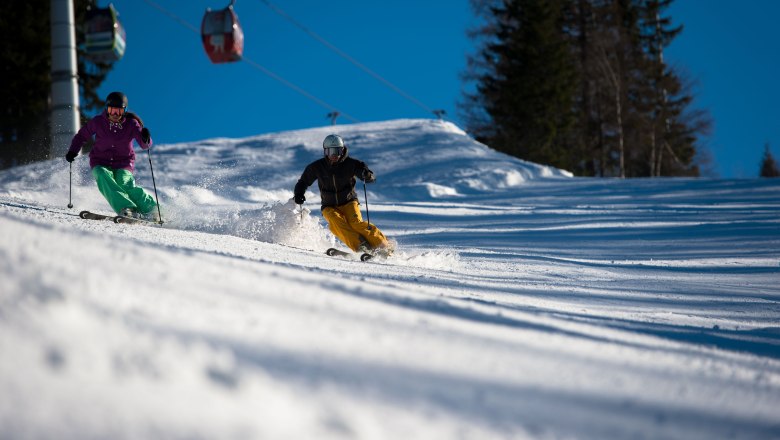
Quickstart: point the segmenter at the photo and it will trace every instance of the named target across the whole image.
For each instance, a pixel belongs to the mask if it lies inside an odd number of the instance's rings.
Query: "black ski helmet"
[[[105,103],[107,107],[111,107],[127,109],[128,101],[126,94],[116,91],[110,93],[107,97]]]

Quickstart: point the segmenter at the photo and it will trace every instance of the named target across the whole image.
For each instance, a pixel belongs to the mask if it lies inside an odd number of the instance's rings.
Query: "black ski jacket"
[[[368,176],[369,182],[373,181],[373,175],[364,162],[351,158],[346,151],[343,156],[334,166],[324,157],[309,164],[305,169],[294,188],[295,197],[303,196],[306,190],[317,179],[323,208],[330,206],[335,207],[358,199],[355,189],[356,177],[362,180],[364,175]]]

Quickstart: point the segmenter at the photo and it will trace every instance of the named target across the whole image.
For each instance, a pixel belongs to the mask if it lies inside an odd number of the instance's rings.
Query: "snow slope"
[[[166,223],[162,228],[79,220],[78,210],[110,211],[94,186],[84,157],[73,163],[73,210],[67,210],[69,169],[61,159],[0,172],[0,439],[156,438],[479,439],[780,438],[780,183],[776,180],[632,179],[574,179],[566,172],[513,159],[477,144],[452,124],[423,120],[398,120],[154,147],[152,159]],[[289,199],[302,167],[319,156],[321,139],[334,130],[345,137],[353,156],[367,162],[379,179],[367,187],[370,219],[399,243],[398,255],[386,261],[364,263],[321,254],[334,241],[320,220],[316,184],[307,194],[309,212],[299,213]],[[137,181],[151,190],[148,156],[139,150]]]

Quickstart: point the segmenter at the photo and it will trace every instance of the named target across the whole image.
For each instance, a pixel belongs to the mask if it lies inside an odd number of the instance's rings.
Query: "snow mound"
[[[451,123],[431,120],[398,120],[325,127],[269,134],[237,139],[219,138],[187,143],[159,144],[153,148],[153,160],[160,191],[167,193],[189,185],[205,188],[223,197],[246,202],[261,202],[283,198],[289,193],[306,164],[321,157],[321,142],[326,135],[335,132],[342,136],[350,148],[350,155],[366,162],[380,179],[371,189],[379,196],[399,195],[401,189],[424,186],[456,188],[459,193],[503,190],[516,187],[535,179],[571,177],[569,172],[520,160],[494,150],[475,141]],[[45,190],[54,194],[62,190],[67,196],[69,173],[68,165],[60,157],[3,171],[0,175],[0,195],[12,195],[15,190],[26,195]],[[85,157],[80,157],[73,163],[74,191],[94,186]],[[137,150],[137,177],[148,187],[152,186],[146,154]]]
[[[316,184],[308,189],[306,207],[315,213],[301,220],[290,202],[293,187],[307,164],[321,157],[321,141],[327,135],[335,132],[343,137],[350,149],[350,155],[363,161],[376,173],[379,180],[363,189],[358,181],[361,204],[390,204],[398,202],[465,199],[515,190],[533,180],[571,177],[568,172],[523,161],[495,151],[473,140],[454,124],[442,121],[405,119],[400,120],[324,127],[262,135],[238,139],[219,138],[187,143],[157,145],[152,151],[156,187],[166,225],[173,228],[223,234],[311,249],[333,242],[333,238],[318,221],[320,200]],[[0,172],[0,196],[61,207],[67,204],[72,176],[72,197],[76,209],[110,213],[110,208],[97,190],[85,157],[79,157],[70,168],[59,158]],[[146,153],[137,150],[136,183],[152,193],[154,186]]]

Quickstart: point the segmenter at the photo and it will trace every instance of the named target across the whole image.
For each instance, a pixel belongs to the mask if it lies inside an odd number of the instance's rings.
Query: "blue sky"
[[[379,82],[273,11],[261,0],[237,0],[235,7],[245,33],[245,57],[338,110],[362,122],[402,118],[434,117],[426,109],[444,109],[448,119],[462,126],[455,107],[463,92],[460,76],[464,69],[466,53],[474,49],[465,32],[476,23],[467,0],[445,0],[377,2],[350,0],[312,1],[295,0],[271,2],[299,22],[421,103],[417,104]],[[127,51],[100,89],[101,96],[118,89],[128,93],[131,109],[142,116],[158,144],[218,137],[239,137],[329,124],[329,110],[245,62],[213,66],[204,54],[199,35],[142,0],[113,0],[127,32]],[[667,61],[688,73],[695,82],[696,107],[709,110],[715,123],[712,136],[705,141],[713,156],[712,172],[722,177],[756,177],[765,143],[769,142],[776,157],[780,156],[780,127],[777,108],[780,103],[780,92],[774,83],[780,75],[780,41],[771,31],[780,3],[769,0],[749,0],[736,7],[731,1],[677,0],[668,13],[686,28],[666,52]],[[198,29],[206,7],[223,8],[228,0],[152,0]],[[338,122],[351,122],[342,116]]]
[[[667,51],[668,62],[688,72],[697,83],[694,90],[696,95],[695,107],[709,110],[714,122],[714,131],[707,143],[716,163],[716,172],[723,177],[757,177],[765,144],[769,143],[775,159],[780,157],[780,90],[777,84],[780,73],[780,39],[776,34],[777,18],[780,13],[780,2],[772,0],[749,0],[738,2],[727,0],[677,0],[668,11],[676,23],[684,25],[684,29]]]

